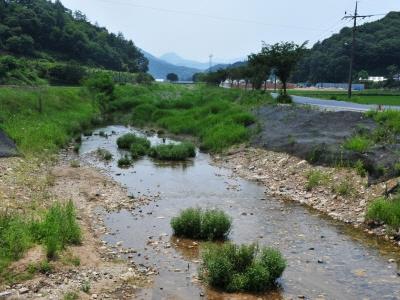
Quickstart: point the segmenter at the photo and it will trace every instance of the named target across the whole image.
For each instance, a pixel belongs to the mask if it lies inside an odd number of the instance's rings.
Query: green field
[[[332,100],[347,101],[362,104],[371,104],[394,105],[400,105],[400,91],[392,90],[367,90],[360,92],[354,92],[352,97],[350,101],[347,96],[347,91],[332,91],[314,90],[316,91],[308,90],[291,90],[288,92],[292,95],[304,96],[308,97]]]

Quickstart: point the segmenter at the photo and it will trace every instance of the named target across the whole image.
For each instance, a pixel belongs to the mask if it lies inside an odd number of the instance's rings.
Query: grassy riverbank
[[[61,147],[65,145],[73,136],[90,127],[92,122],[98,114],[97,108],[92,105],[89,97],[82,88],[60,87],[49,87],[40,89],[22,88],[0,88],[0,127],[15,141],[20,152],[25,155],[33,154],[33,155],[54,153]]]
[[[250,135],[248,126],[256,122],[255,117],[249,111],[258,105],[275,102],[270,95],[260,91],[247,92],[233,89],[229,90],[199,85],[191,86],[165,85],[139,86],[126,85],[118,88],[116,94],[116,99],[110,105],[109,110],[111,114],[124,114],[126,123],[138,126],[144,126],[164,129],[173,134],[190,135],[198,138],[203,149],[215,152],[221,151],[232,145],[247,141]],[[130,116],[125,114],[130,111]]]

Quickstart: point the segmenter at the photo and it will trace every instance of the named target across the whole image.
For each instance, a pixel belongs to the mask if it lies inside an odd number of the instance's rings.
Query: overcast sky
[[[128,38],[133,40],[137,46],[157,56],[170,52],[174,52],[185,58],[201,61],[208,61],[208,54],[213,54],[217,60],[246,57],[249,53],[256,52],[260,49],[262,41],[272,43],[284,40],[302,42],[309,40],[311,44],[317,41],[327,37],[349,23],[341,20],[346,10],[350,12],[354,11],[355,1],[349,0],[230,0],[62,0],[63,5],[70,9],[83,11],[91,22],[97,22],[111,31],[116,33],[120,31]],[[384,14],[394,10],[400,11],[400,0],[360,0],[359,5],[359,14]],[[368,20],[375,20],[383,16],[379,16]]]

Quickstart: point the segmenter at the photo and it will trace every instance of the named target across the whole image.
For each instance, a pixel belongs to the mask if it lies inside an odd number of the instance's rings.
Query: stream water
[[[213,166],[209,155],[200,152],[194,160],[181,163],[168,163],[158,162],[146,157],[137,161],[128,169],[118,169],[116,161],[125,153],[118,150],[116,144],[117,137],[128,132],[143,133],[134,129],[121,126],[112,126],[99,129],[111,135],[107,138],[94,135],[84,139],[81,149],[81,158],[103,169],[118,182],[127,187],[128,191],[132,196],[151,195],[159,195],[158,200],[132,211],[123,210],[115,213],[104,213],[105,224],[113,234],[102,237],[111,244],[123,241],[123,245],[138,250],[133,259],[139,265],[155,267],[158,271],[152,287],[138,292],[138,298],[149,299],[285,299],[289,298],[324,299],[400,299],[400,251],[388,243],[329,219],[318,213],[295,203],[279,201],[264,194],[264,187],[256,183],[233,177],[229,170]],[[280,286],[276,291],[263,295],[230,295],[221,293],[208,288],[197,279],[197,270],[199,266],[199,247],[196,242],[177,239],[171,236],[170,219],[186,207],[221,208],[233,218],[233,229],[229,238],[236,243],[250,243],[255,242],[280,249],[287,260],[288,265],[280,282]],[[112,163],[99,162],[90,153],[100,148],[107,149],[115,156]],[[162,139],[155,134],[147,136],[152,144],[163,143]]]

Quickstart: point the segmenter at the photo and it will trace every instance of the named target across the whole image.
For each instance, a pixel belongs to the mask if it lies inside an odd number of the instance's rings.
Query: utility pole
[[[352,90],[353,72],[354,60],[355,56],[356,42],[357,21],[357,19],[361,18],[362,19],[368,18],[373,16],[375,15],[358,15],[358,1],[356,1],[356,3],[354,15],[347,15],[347,12],[345,12],[345,17],[344,15],[343,19],[351,19],[355,22],[353,22],[352,37],[352,43],[350,59],[349,77],[348,88],[348,98],[352,98]]]
[[[209,73],[213,72],[212,71],[212,64],[213,54],[210,54],[209,57]]]

